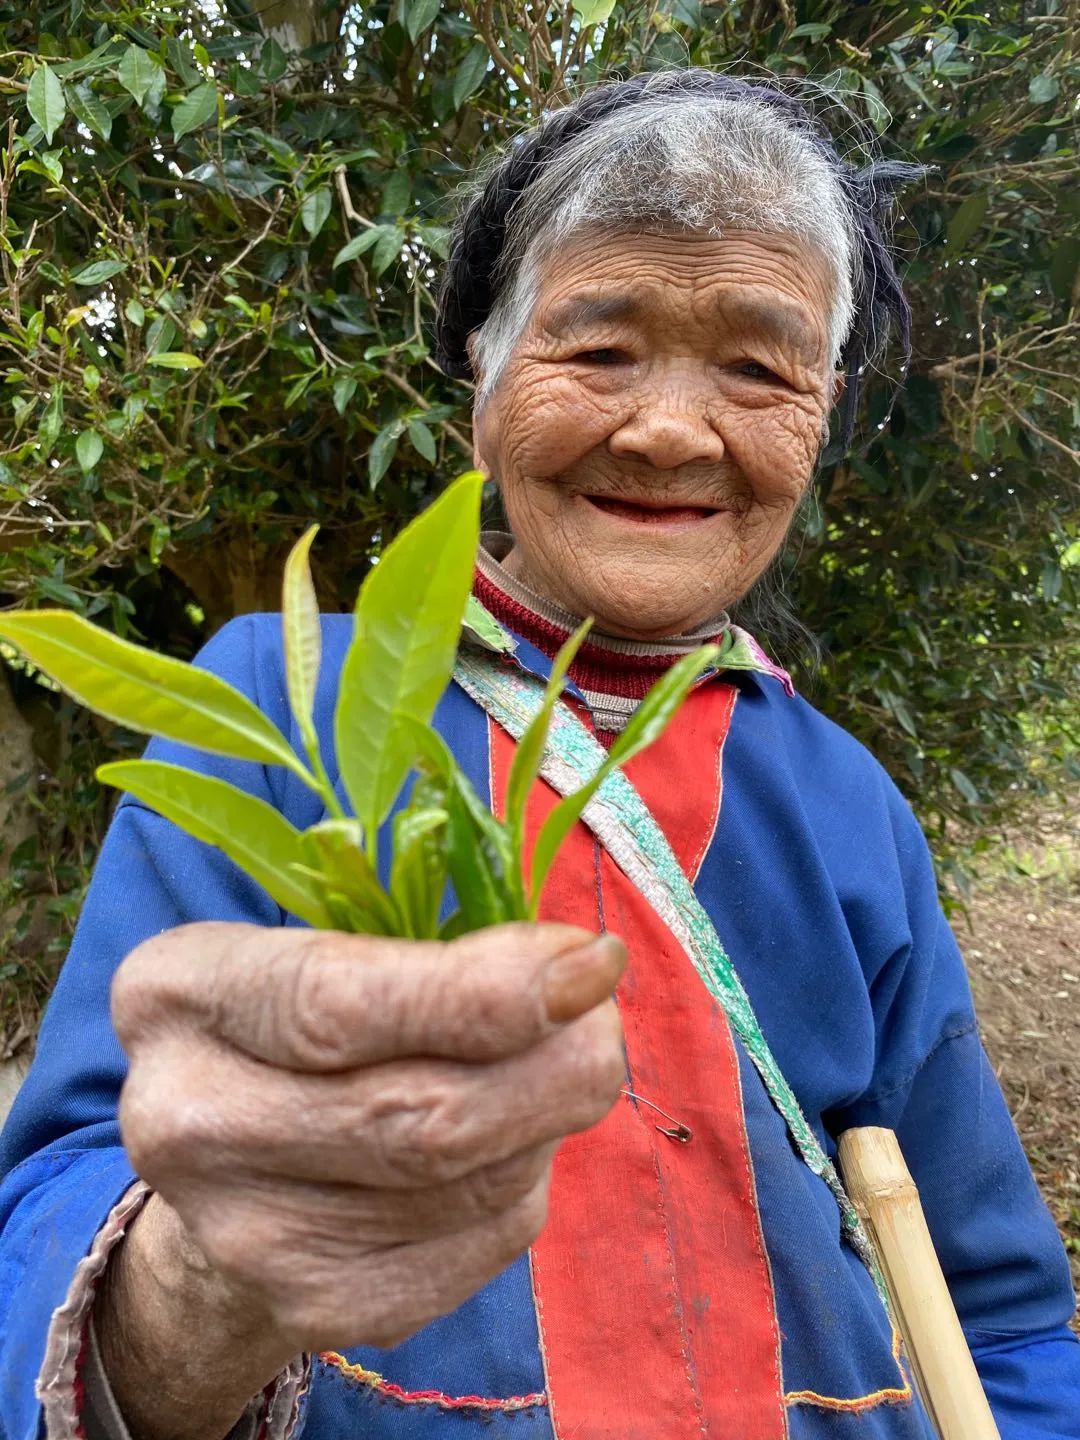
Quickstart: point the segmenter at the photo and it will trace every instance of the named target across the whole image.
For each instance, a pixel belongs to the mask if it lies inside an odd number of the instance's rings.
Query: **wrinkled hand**
[[[561,925],[506,925],[443,944],[203,922],[172,931],[141,945],[119,968],[113,990],[114,1023],[131,1062],[120,1105],[120,1130],[135,1167],[172,1209],[239,1311],[258,1315],[283,1355],[361,1344],[392,1345],[465,1300],[531,1244],[544,1223],[551,1162],[559,1140],[598,1121],[613,1104],[624,1078],[621,1030],[611,995],[626,959],[620,942]]]

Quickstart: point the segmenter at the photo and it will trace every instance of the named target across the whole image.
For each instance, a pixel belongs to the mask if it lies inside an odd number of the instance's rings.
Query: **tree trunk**
[[[27,795],[33,783],[35,767],[31,728],[16,707],[4,665],[0,661],[0,877],[6,875],[10,852],[33,832],[33,817]]]
[[[265,35],[276,40],[287,54],[296,54],[316,44],[335,41],[339,32],[342,10],[337,6],[326,8],[315,0],[273,0],[259,9],[259,23]]]

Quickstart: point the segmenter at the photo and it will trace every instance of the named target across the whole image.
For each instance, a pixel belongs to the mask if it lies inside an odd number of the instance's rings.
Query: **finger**
[[[114,1022],[129,1054],[145,1036],[187,1021],[210,1031],[245,1054],[275,1065],[303,1071],[346,1070],[401,1056],[430,1055],[470,1061],[489,1060],[519,1053],[611,995],[627,959],[619,940],[560,925],[509,924],[465,936],[449,944],[235,925],[204,924],[176,929],[139,946],[120,967],[113,986]]]
[[[625,1077],[621,1028],[614,1004],[594,1009],[524,1053],[484,1065],[425,1058],[389,1062],[356,1072],[309,1074],[270,1068],[226,1049],[204,1045],[193,1053],[182,1034],[166,1040],[134,1061],[121,1098],[120,1129],[137,1172],[166,1195],[176,1183],[228,1184],[231,1175],[242,1174],[256,1182],[305,1181],[416,1191],[450,1183],[525,1150],[544,1145],[596,1123],[614,1104]]]

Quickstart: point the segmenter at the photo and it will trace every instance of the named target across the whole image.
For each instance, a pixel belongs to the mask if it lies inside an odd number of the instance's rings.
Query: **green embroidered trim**
[[[762,1079],[771,1100],[783,1118],[800,1155],[811,1171],[825,1182],[836,1200],[843,1233],[867,1268],[887,1310],[889,1306],[884,1280],[864,1226],[844,1189],[837,1170],[822,1147],[771,1052],[746,993],[714,927],[654,817],[630,781],[617,769],[606,779],[584,812],[583,819],[639,888],[685,948],[706,988],[723,1010]],[[536,677],[477,650],[462,649],[453,676],[460,686],[515,739],[519,739],[542,702],[543,685]],[[541,774],[564,796],[586,783],[606,757],[602,746],[564,703],[556,706]]]

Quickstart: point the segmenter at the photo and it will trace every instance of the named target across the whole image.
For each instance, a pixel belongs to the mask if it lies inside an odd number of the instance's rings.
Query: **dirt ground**
[[[1011,863],[1003,874],[979,883],[971,899],[968,914],[954,916],[953,927],[967,961],[985,1045],[994,1065],[1043,1192],[1057,1220],[1070,1255],[1075,1283],[1080,1288],[1080,828],[1059,832],[1048,842],[1044,836],[1020,860],[1035,873],[1021,874]]]

